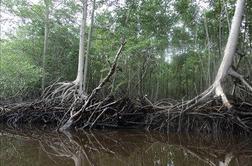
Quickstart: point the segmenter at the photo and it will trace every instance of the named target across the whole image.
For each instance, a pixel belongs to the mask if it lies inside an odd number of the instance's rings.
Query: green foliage
[[[235,1],[224,1],[209,1],[207,9],[203,11],[195,1],[183,0],[178,1],[156,0],[144,0],[140,1],[130,0],[125,0],[125,4],[119,5],[119,1],[109,1],[99,0],[96,5],[97,10],[94,21],[94,30],[92,38],[92,45],[89,58],[88,75],[88,82],[89,92],[94,88],[106,74],[120,44],[121,37],[125,37],[127,42],[119,62],[116,77],[106,89],[108,91],[124,90],[129,95],[135,96],[147,94],[150,99],[167,98],[165,97],[179,98],[184,97],[189,98],[195,95],[207,87],[209,78],[213,81],[215,72],[221,58],[228,34],[228,27],[227,23],[232,16]],[[24,0],[4,0],[3,5],[7,11],[22,19],[22,23],[17,28],[16,33],[8,36],[8,41],[2,44],[3,56],[1,63],[0,93],[2,97],[9,97],[16,94],[21,94],[34,87],[39,90],[41,79],[42,58],[45,22],[44,18],[45,6],[43,2],[34,3]],[[51,1],[49,19],[49,43],[46,58],[46,85],[49,85],[57,79],[71,81],[75,79],[77,71],[79,40],[79,23],[77,18],[80,14],[80,5],[72,0],[64,1]],[[251,46],[252,26],[251,21],[251,3],[247,2],[246,18],[242,30],[242,42],[241,47],[245,49]],[[210,56],[208,52],[206,34],[206,26],[209,32]],[[252,64],[250,55],[248,63]],[[208,66],[211,72],[209,77]]]
[[[4,99],[5,98],[18,97],[16,96],[24,95],[28,88],[30,88],[34,89],[34,86],[36,86],[41,76],[40,68],[32,64],[31,60],[28,58],[24,56],[23,52],[20,52],[13,49],[12,46],[13,43],[9,42],[7,42],[3,44],[4,48],[2,52],[0,64],[1,68],[0,87],[0,98]]]

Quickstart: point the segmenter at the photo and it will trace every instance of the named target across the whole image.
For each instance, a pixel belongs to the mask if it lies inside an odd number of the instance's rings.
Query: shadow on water
[[[76,133],[67,133],[63,134],[47,130],[31,129],[24,129],[14,130],[1,127],[0,134],[0,166],[30,166],[28,165],[37,166],[41,165],[52,166],[82,166],[86,165],[117,166],[124,165],[135,166],[169,165],[167,166],[200,166],[204,165],[217,166],[225,166],[242,165],[240,166],[252,165],[252,139],[241,137],[219,136],[217,137],[202,135],[164,134],[130,130],[126,131],[99,131]]]

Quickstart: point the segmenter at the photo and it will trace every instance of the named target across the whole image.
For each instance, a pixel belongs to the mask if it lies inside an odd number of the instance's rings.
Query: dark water
[[[212,166],[216,165],[221,166],[227,165],[236,166],[248,166],[252,165],[252,139],[246,138],[238,138],[227,136],[221,136],[215,137],[199,135],[187,135],[151,133],[140,131],[97,131],[82,133],[68,134],[61,134],[50,131],[43,131],[36,129],[26,129],[12,130],[1,127],[0,134],[0,166],[86,166],[90,165],[105,166],[156,166],[160,165],[169,166],[201,166],[208,165]]]

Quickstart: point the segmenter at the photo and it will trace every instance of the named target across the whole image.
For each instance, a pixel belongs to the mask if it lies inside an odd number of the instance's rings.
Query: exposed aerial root
[[[109,96],[104,99],[96,99],[92,100],[78,119],[74,123],[75,129],[108,128],[144,128],[145,124],[145,117],[147,113],[153,110],[142,109],[145,107],[137,102],[132,102],[135,101],[125,97],[121,98],[116,98],[112,96]],[[53,103],[49,104],[43,101],[36,101],[38,102],[26,103],[11,106],[0,111],[0,123],[5,123],[12,127],[16,127],[20,125],[47,125],[51,125],[61,127],[70,120],[72,116],[76,115],[77,111],[82,110],[83,105],[84,103],[75,102],[75,104],[68,106],[60,105],[56,103],[53,106]]]
[[[175,106],[161,110],[149,115],[147,119],[148,123],[147,128],[149,130],[157,130],[167,132],[171,131],[186,132],[194,131],[211,133],[216,132],[234,132],[232,133],[241,132],[252,132],[252,112],[251,114],[252,107],[252,103],[245,102],[240,104],[240,101],[233,101],[232,106],[233,104],[232,111],[228,111],[227,107],[223,105],[221,100],[217,98],[213,98],[203,103],[199,104],[192,107],[186,111],[186,106],[182,107],[183,104],[180,103]]]
[[[241,81],[242,84],[244,84],[244,86],[248,88],[248,90],[252,92],[252,86],[245,80],[244,76],[240,74],[233,69],[232,68],[229,70],[229,74],[235,78]]]
[[[46,88],[45,92],[43,93],[42,98],[44,100],[50,101],[51,100],[57,100],[61,102],[61,103],[66,102],[73,102],[77,100],[85,100],[86,96],[80,92],[79,92],[78,88],[79,84],[76,82],[61,82],[54,84]]]
[[[218,131],[237,132],[252,132],[252,103],[249,101],[244,101],[234,96],[230,96],[228,99],[221,86],[220,83],[216,82],[201,94],[190,100],[186,101],[182,101],[168,107],[162,107],[154,105],[153,106],[154,109],[161,109],[155,113],[149,115],[147,119],[149,125],[147,125],[147,129],[165,131],[185,131],[187,132],[196,130],[200,132],[205,132],[210,133]],[[240,75],[234,72],[230,75],[235,77],[243,83],[247,89],[246,94],[251,91],[251,87],[247,81]]]
[[[215,81],[209,88],[199,95],[190,100],[181,102],[177,105],[173,106],[179,108],[184,112],[188,110],[192,110],[199,105],[205,105],[203,104],[207,101],[210,101],[216,98],[218,98],[220,97],[224,106],[229,109],[232,109],[233,105],[230,102],[223,89],[221,83],[221,81]],[[246,94],[251,95],[252,91],[252,87],[249,82],[246,81],[243,75],[240,74],[231,68],[230,69],[228,72],[229,75],[234,78],[240,81],[241,87],[243,83],[244,88],[248,88],[247,89],[245,92]]]
[[[93,99],[90,103],[77,119],[72,121],[74,124],[74,129],[110,128],[134,128],[152,130],[158,130],[164,132],[174,131],[183,132],[188,132],[193,131],[209,133],[218,132],[252,132],[252,103],[247,102],[233,101],[232,104],[233,106],[232,111],[228,111],[219,98],[213,98],[210,100],[205,101],[205,103],[196,105],[189,110],[185,111],[186,105],[183,106],[181,103],[176,104],[175,101],[164,101],[152,104],[145,96],[139,100],[134,100],[127,98],[118,98],[113,96],[109,96],[104,99]],[[55,105],[50,104],[50,105],[42,101],[38,102],[20,104],[11,106],[0,111],[0,122],[5,123],[12,127],[16,127],[23,124],[30,126],[39,125],[51,125],[61,127],[65,125],[77,112],[76,111],[81,110],[84,103],[81,103],[65,107],[55,103]]]
[[[48,123],[55,123],[59,128],[64,129],[72,128],[72,126],[79,128],[89,128],[106,126],[120,128],[125,125],[126,126],[132,123],[121,117],[127,115],[126,119],[137,118],[143,116],[140,114],[135,114],[135,110],[132,106],[131,101],[124,97],[116,99],[112,96],[108,95],[107,97],[99,98],[98,93],[109,81],[109,80],[114,73],[117,67],[117,62],[124,46],[127,43],[123,40],[113,62],[110,70],[105,78],[101,82],[92,92],[88,97],[78,90],[82,88],[78,81],[75,81],[68,83],[63,82],[55,83],[47,88],[42,95],[42,99],[31,103],[27,103],[11,106],[9,105],[8,109],[1,110],[0,115],[0,122],[6,122],[13,126],[24,123],[32,124],[37,123],[47,124]],[[58,111],[58,114],[53,115]],[[47,117],[50,117],[49,121]]]
[[[101,89],[102,88],[103,88],[105,84],[109,82],[109,80],[111,77],[115,72],[117,66],[117,62],[124,46],[126,43],[124,39],[121,42],[121,44],[115,56],[114,60],[110,69],[107,75],[100,83],[91,93],[86,99],[81,108],[80,109],[72,110],[70,112],[70,117],[64,125],[60,127],[60,130],[66,130],[71,128],[77,125],[78,126],[79,121],[83,121],[83,113],[86,112],[87,107],[90,106],[90,105],[92,101],[96,96]],[[90,126],[92,127],[96,122],[108,109],[104,108],[101,112],[96,109],[95,111],[96,112],[91,114],[91,117],[93,117],[93,114],[97,114],[98,112],[98,115],[94,121],[94,122],[90,124],[89,121],[84,120],[85,124],[84,122],[83,128]]]
[[[244,10],[245,2],[245,0],[238,0],[236,6],[231,27],[228,38],[224,53],[224,55],[217,73],[215,79],[213,83],[208,89],[198,96],[193,99],[189,101],[188,101],[186,105],[187,109],[184,109],[184,111],[193,109],[194,106],[195,108],[198,104],[202,104],[205,100],[206,99],[211,99],[211,95],[213,94],[217,97],[221,97],[223,105],[229,109],[233,108],[232,107],[232,106],[226,95],[226,94],[223,89],[223,80],[230,74],[235,77],[241,80],[250,90],[251,92],[252,88],[249,84],[248,84],[242,76],[233,70],[232,71],[233,62],[236,51],[238,41],[239,37],[240,27],[242,22]],[[236,67],[238,68],[239,64],[239,62],[238,63]],[[183,103],[180,105],[184,106]],[[239,60],[240,62],[241,58]]]

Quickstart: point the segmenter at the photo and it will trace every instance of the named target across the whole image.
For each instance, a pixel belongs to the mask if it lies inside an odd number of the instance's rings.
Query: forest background
[[[102,89],[102,93],[106,94],[110,92],[120,95],[141,96],[147,95],[150,100],[155,101],[165,98],[184,100],[189,99],[199,94],[213,83],[220,63],[228,36],[235,7],[235,0],[204,1],[174,0],[143,0],[139,1],[129,0],[121,1],[113,0],[88,1],[85,33],[86,37],[84,43],[88,57],[88,62],[86,70],[87,75],[84,81],[87,94],[91,92],[107,74],[120,43],[122,37],[126,37],[127,42],[118,63],[116,72],[107,88]],[[0,69],[0,101],[21,101],[39,97],[45,87],[57,81],[70,81],[75,79],[78,66],[78,56],[80,32],[81,3],[74,0],[46,0],[42,1],[20,0],[1,0],[1,20]],[[246,54],[241,62],[239,72],[244,74],[251,81],[252,51],[251,47],[252,23],[252,2],[248,0],[246,4],[245,13],[241,28],[237,54]],[[240,93],[246,89],[242,88],[236,88],[236,92],[240,98],[246,99],[250,93]],[[232,81],[226,81],[225,89],[228,94],[232,93],[235,85],[231,85]],[[5,28],[13,24],[13,29]]]

